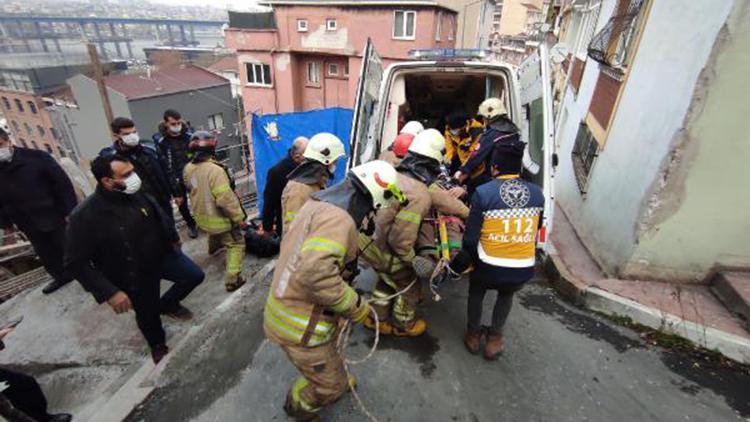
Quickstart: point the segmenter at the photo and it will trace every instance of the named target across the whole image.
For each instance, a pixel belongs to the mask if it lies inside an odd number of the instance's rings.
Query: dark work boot
[[[502,353],[503,349],[503,337],[501,333],[488,333],[484,353],[484,358],[488,360],[497,360]]]
[[[284,410],[287,415],[293,418],[297,421],[312,422],[316,422],[320,421],[319,416],[315,413],[307,411],[303,409],[296,403],[292,397],[291,393],[288,393],[286,399],[284,406]]]
[[[165,344],[161,344],[153,347],[151,350],[152,359],[155,364],[157,364],[169,353],[169,349]]]
[[[162,310],[160,313],[164,315],[177,320],[184,321],[191,320],[193,317],[193,313],[187,308],[180,304],[177,305],[169,309]]]
[[[69,280],[54,280],[45,286],[42,291],[43,294],[50,294],[72,281],[72,279],[67,279]]]
[[[198,230],[196,226],[187,226],[188,236],[192,239],[193,239],[197,238],[199,234]]]
[[[464,344],[468,351],[473,354],[478,354],[481,346],[481,339],[482,335],[481,331],[475,331],[477,332],[467,330],[465,334],[464,340]]]

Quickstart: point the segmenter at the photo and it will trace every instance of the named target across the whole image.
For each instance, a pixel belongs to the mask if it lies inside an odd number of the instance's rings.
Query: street
[[[637,333],[562,302],[540,277],[517,294],[505,332],[505,354],[495,363],[467,353],[461,341],[465,322],[466,281],[446,286],[441,303],[429,302],[423,309],[429,323],[428,334],[416,339],[382,339],[373,358],[351,369],[358,379],[358,391],[365,406],[379,421],[444,421],[547,420],[566,421],[597,420],[710,421],[741,420],[750,416],[747,392],[750,374],[724,368],[699,358],[647,345]],[[129,416],[128,421],[254,421],[287,420],[282,408],[287,389],[297,374],[279,348],[264,339],[262,328],[262,308],[270,280],[268,276],[260,285],[246,286],[238,306],[207,327],[207,333],[176,356],[151,396]],[[349,393],[339,402],[322,412],[324,421],[362,421],[367,419]],[[365,355],[375,336],[361,327],[356,327],[347,353],[355,360]],[[486,315],[491,308],[490,298],[485,299]]]

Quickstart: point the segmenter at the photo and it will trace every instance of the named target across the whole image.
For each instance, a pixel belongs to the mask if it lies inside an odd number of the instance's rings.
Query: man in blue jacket
[[[175,202],[187,226],[189,237],[194,238],[198,237],[197,225],[190,211],[186,197],[186,191],[183,176],[184,167],[190,160],[190,154],[188,146],[192,137],[193,131],[187,123],[183,121],[181,114],[173,109],[167,109],[163,115],[163,119],[158,128],[159,132],[153,137],[165,166],[170,182],[174,196]]]
[[[73,186],[67,175],[50,154],[42,151],[14,146],[6,132],[0,128],[0,228],[7,230],[14,225],[25,234],[45,268],[54,280],[43,289],[43,293],[48,294],[53,292],[71,281],[72,277],[63,269],[63,259],[66,223],[69,215],[78,202]]]
[[[537,232],[542,223],[545,198],[540,187],[520,178],[525,144],[517,139],[495,144],[492,156],[492,172],[494,179],[478,187],[472,199],[461,251],[451,264],[452,271],[461,272],[471,264],[475,267],[470,275],[467,330],[464,341],[468,350],[474,354],[479,352],[482,334],[481,325],[482,303],[487,290],[496,290],[498,294],[492,316],[492,323],[487,333],[484,357],[489,360],[496,360],[504,348],[502,330],[511,308],[514,293],[534,276]]]
[[[111,129],[115,140],[112,145],[101,150],[98,156],[106,156],[119,155],[128,159],[133,165],[142,182],[142,191],[153,197],[168,216],[173,219],[173,211],[171,203],[173,193],[173,187],[170,183],[162,160],[154,146],[147,141],[142,141],[136,129],[135,124],[130,118],[118,117],[111,122]]]

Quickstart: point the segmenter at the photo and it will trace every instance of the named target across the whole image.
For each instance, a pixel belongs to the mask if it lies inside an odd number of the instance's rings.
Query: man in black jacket
[[[54,280],[43,289],[44,294],[49,294],[71,281],[72,277],[63,270],[63,262],[65,227],[68,216],[76,205],[77,201],[73,186],[66,174],[56,161],[46,152],[13,146],[6,132],[0,128],[0,228],[10,229],[13,224],[27,236],[45,268]]]
[[[186,197],[186,191],[183,176],[184,167],[190,160],[188,147],[193,131],[182,119],[181,115],[177,110],[169,109],[163,113],[163,121],[159,124],[158,133],[153,136],[165,165],[170,182],[173,188],[174,199],[187,226],[189,237],[197,238],[198,234],[196,222],[191,214]]]
[[[117,314],[133,309],[140,329],[150,346],[153,360],[156,364],[168,352],[160,313],[184,320],[190,319],[193,314],[179,303],[204,279],[204,272],[180,250],[179,238],[171,219],[151,196],[140,191],[140,179],[133,166],[126,158],[116,154],[99,157],[92,162],[91,169],[98,183],[95,193],[88,197],[71,215],[67,235],[65,266],[94,297],[100,303],[107,301]],[[162,278],[175,283],[160,299],[160,282]]]
[[[308,143],[308,139],[304,137],[298,137],[294,141],[286,156],[275,165],[268,170],[264,192],[264,201],[262,215],[262,227],[264,235],[268,235],[275,231],[280,236],[282,232],[282,220],[281,197],[288,180],[289,173],[301,163],[303,159],[303,154]]]
[[[115,138],[114,144],[99,151],[99,156],[109,156],[117,154],[127,158],[133,165],[142,182],[142,188],[143,192],[153,197],[169,217],[173,220],[173,211],[171,202],[176,186],[172,185],[155,146],[149,145],[149,141],[141,141],[134,122],[130,118],[118,117],[111,122],[111,129]]]

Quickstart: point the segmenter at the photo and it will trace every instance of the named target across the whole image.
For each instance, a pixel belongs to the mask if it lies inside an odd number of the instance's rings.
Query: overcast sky
[[[225,8],[227,5],[234,9],[240,9],[244,6],[257,4],[257,0],[212,0],[208,2],[205,0],[149,0],[154,3],[163,3],[173,5],[190,5],[194,6],[205,5],[208,3],[215,5],[216,7]]]

